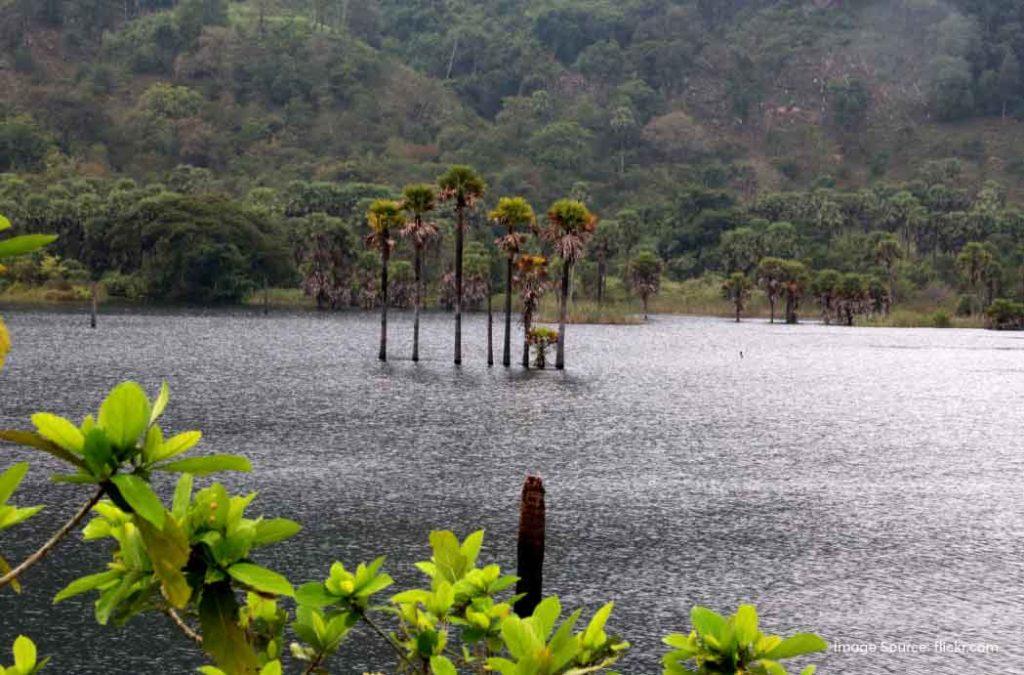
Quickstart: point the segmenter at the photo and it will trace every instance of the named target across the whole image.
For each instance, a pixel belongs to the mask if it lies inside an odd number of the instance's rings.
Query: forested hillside
[[[350,286],[362,267],[371,281],[374,256],[360,254],[368,198],[395,195],[406,182],[432,181],[450,164],[472,164],[487,180],[486,207],[503,195],[524,195],[539,210],[566,194],[586,201],[608,227],[602,243],[590,255],[613,259],[613,273],[642,248],[656,251],[671,279],[754,270],[764,256],[798,260],[808,268],[862,274],[865,285],[882,277],[892,300],[927,294],[940,304],[959,292],[969,304],[1020,293],[1024,219],[1016,206],[1024,196],[1024,5],[1014,0],[539,0],[470,2],[466,0],[8,0],[1,8],[0,207],[18,226],[61,233],[58,259],[19,270],[23,284],[56,276],[106,276],[118,294],[205,301],[237,299],[263,279],[294,286],[307,275],[317,247],[332,250]],[[970,241],[985,247],[986,272],[976,274],[957,258]],[[428,274],[439,280],[449,263],[437,250]],[[494,237],[477,229],[478,255],[486,259]],[[897,252],[882,256],[878,242],[888,234],[898,237]]]

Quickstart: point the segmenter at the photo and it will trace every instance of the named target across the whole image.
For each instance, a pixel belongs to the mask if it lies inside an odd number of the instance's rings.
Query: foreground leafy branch
[[[72,581],[53,598],[55,603],[88,593],[95,595],[94,612],[97,623],[123,625],[140,613],[161,612],[214,662],[200,670],[207,675],[281,675],[289,663],[312,675],[326,674],[349,636],[361,625],[395,651],[395,672],[443,675],[496,672],[506,675],[576,675],[609,671],[628,651],[630,643],[605,631],[614,606],[610,602],[599,608],[584,626],[581,609],[565,613],[558,596],[543,598],[528,617],[514,612],[516,576],[504,574],[498,565],[479,562],[485,532],[475,531],[462,540],[449,530],[429,533],[430,557],[416,564],[426,583],[381,599],[395,580],[384,571],[384,557],[349,567],[339,561],[332,564],[325,579],[294,586],[285,576],[259,563],[257,552],[295,536],[302,527],[290,519],[246,516],[257,494],[232,495],[217,481],[197,489],[195,478],[224,470],[249,471],[248,460],[231,455],[179,458],[198,443],[202,434],[193,430],[166,438],[158,422],[170,399],[166,383],[152,403],[139,385],[127,381],[110,391],[95,416],[87,415],[80,425],[47,412],[32,415],[33,431],[1,431],[0,438],[57,457],[74,468],[74,473],[55,476],[55,480],[96,486],[94,496],[38,551],[4,576],[13,583],[22,572],[38,562],[89,513],[93,515],[82,531],[86,541],[112,541],[112,557],[104,569]],[[779,660],[824,649],[824,641],[806,633],[785,640],[760,634],[754,607],[744,606],[728,620],[702,607],[693,611],[694,632],[665,638],[674,651],[664,657],[665,673],[777,675],[786,672]],[[19,463],[0,475],[0,529],[24,521],[39,509],[6,505],[28,467]],[[180,474],[168,508],[149,483],[152,474],[162,471]],[[22,641],[20,662],[0,675],[35,673],[41,666]]]

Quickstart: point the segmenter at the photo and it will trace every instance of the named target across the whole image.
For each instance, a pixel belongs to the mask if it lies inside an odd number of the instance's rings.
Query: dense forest
[[[263,284],[305,288],[322,306],[374,305],[380,257],[364,247],[367,208],[374,199],[398,197],[407,183],[432,182],[451,164],[472,164],[487,181],[486,195],[470,215],[466,265],[476,303],[502,280],[495,237],[502,233],[486,216],[500,196],[524,196],[542,214],[549,203],[566,196],[585,202],[601,221],[579,271],[578,294],[597,295],[606,272],[628,287],[632,260],[655,254],[669,282],[743,274],[773,300],[784,288],[832,314],[832,295],[856,297],[843,307],[882,312],[905,300],[974,314],[998,298],[1024,298],[1024,125],[1024,6],[1013,0],[625,0],[492,1],[428,0],[9,0],[0,7],[0,209],[19,229],[61,234],[50,253],[10,265],[7,285],[73,284],[101,278],[110,296],[205,302],[236,301]],[[427,249],[425,271],[433,297],[444,303],[451,267],[451,209],[437,212],[442,237]],[[392,302],[409,303],[412,247],[403,241],[391,261]]]

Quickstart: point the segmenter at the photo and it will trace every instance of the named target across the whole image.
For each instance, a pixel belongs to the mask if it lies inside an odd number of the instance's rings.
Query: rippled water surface
[[[822,673],[1019,673],[1024,605],[1024,335],[975,331],[855,329],[666,317],[635,327],[570,326],[567,373],[485,367],[483,317],[469,317],[464,366],[451,366],[450,317],[427,316],[421,364],[409,362],[410,317],[392,318],[391,363],[376,362],[376,315],[181,311],[109,314],[93,332],[81,314],[17,311],[6,314],[16,347],[0,380],[0,425],[22,425],[40,408],[79,418],[99,404],[103,392],[123,378],[137,379],[153,391],[167,377],[173,392],[166,423],[173,429],[202,428],[205,450],[242,453],[254,460],[254,473],[225,480],[234,490],[260,490],[251,512],[292,517],[306,526],[292,544],[268,549],[259,560],[300,581],[321,578],[333,559],[355,562],[386,553],[388,570],[403,582],[419,581],[410,563],[427,557],[426,534],[433,528],[488,529],[484,557],[514,567],[518,491],[528,471],[544,476],[548,494],[547,590],[591,611],[605,598],[617,601],[612,624],[636,645],[621,669],[628,673],[657,673],[661,635],[688,627],[688,609],[699,602],[724,611],[745,600],[758,604],[767,628],[781,632],[814,628],[833,643],[875,645],[872,654],[831,653],[819,659]],[[23,596],[0,598],[0,645],[22,631],[35,637],[55,673],[184,673],[197,664],[190,646],[159,617],[138,619],[123,629],[97,627],[87,597],[52,607],[49,600],[70,578],[102,568],[106,545],[84,543],[76,536],[27,577]],[[34,465],[16,501],[47,504],[44,513],[2,539],[6,557],[21,558],[84,499],[83,487],[50,485],[44,477],[54,464],[32,457]],[[334,672],[390,669],[392,661],[367,638],[351,642]],[[993,644],[998,653],[951,653],[935,650],[935,640]],[[899,643],[924,644],[925,654],[883,653]],[[1,465],[26,455],[6,450]]]

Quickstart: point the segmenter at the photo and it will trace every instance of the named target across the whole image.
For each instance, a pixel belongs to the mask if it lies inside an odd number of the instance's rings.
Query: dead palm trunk
[[[414,267],[415,287],[414,322],[414,332],[412,362],[418,362],[419,358],[419,340],[420,314],[422,302],[422,248],[418,246],[415,249]]]
[[[505,303],[505,322],[502,365],[506,367],[510,367],[511,323],[512,299],[513,277],[513,260],[510,255],[507,260]]]
[[[565,329],[567,318],[567,308],[569,292],[569,282],[571,270],[571,264],[567,261],[563,263],[563,268],[560,303],[559,329],[556,358],[556,369],[561,370],[565,367],[564,357],[565,345]]]
[[[525,481],[521,496],[521,507],[517,546],[517,574],[519,578],[515,593],[523,596],[515,603],[514,610],[519,616],[530,616],[541,600],[542,595],[545,540],[545,493],[542,478],[534,476],[528,476]]]
[[[456,294],[455,303],[455,332],[454,361],[455,365],[461,365],[462,319],[463,273],[463,256],[464,238],[463,234],[464,224],[464,206],[460,205],[456,206],[457,214],[455,269]]]
[[[381,257],[382,261],[381,274],[381,287],[380,291],[381,303],[381,329],[380,340],[379,361],[387,361],[387,320],[388,298],[388,287],[389,233],[386,227],[382,232],[382,248]]]

